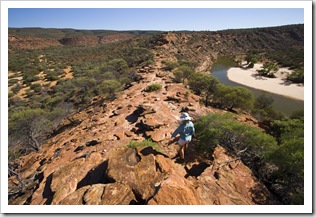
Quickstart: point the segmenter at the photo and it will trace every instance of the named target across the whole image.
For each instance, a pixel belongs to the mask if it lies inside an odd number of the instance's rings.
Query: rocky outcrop
[[[166,155],[157,151],[151,147],[144,147],[135,149],[127,148],[117,148],[112,150],[106,159],[101,157],[100,153],[93,153],[86,159],[80,158],[59,167],[46,179],[44,189],[39,188],[32,194],[27,194],[30,204],[87,205],[131,205],[135,204],[162,205],[191,205],[240,204],[244,205],[255,204],[267,204],[272,202],[273,198],[265,187],[255,178],[250,170],[244,165],[226,154],[225,150],[220,146],[215,149],[213,163],[198,173],[197,164],[190,167],[187,165],[184,166],[175,162]],[[17,204],[22,198],[17,198],[12,204]],[[195,173],[195,176],[189,175]],[[92,165],[100,165],[97,167]]]
[[[21,188],[20,193],[11,195],[9,204],[30,204],[34,205],[53,204],[147,204],[151,205],[162,204],[268,204],[274,200],[263,184],[254,177],[250,169],[232,156],[227,155],[224,149],[219,146],[215,151],[212,160],[201,160],[194,150],[193,143],[189,148],[184,163],[180,163],[175,157],[177,153],[177,147],[171,136],[172,131],[178,126],[180,113],[184,111],[188,112],[194,121],[201,115],[215,112],[220,113],[224,111],[209,107],[205,107],[200,104],[200,97],[193,94],[182,84],[173,83],[172,74],[163,70],[161,61],[168,57],[159,51],[155,51],[156,62],[148,67],[142,67],[138,69],[139,79],[128,88],[121,92],[113,102],[107,102],[101,97],[96,97],[87,109],[73,114],[64,121],[65,127],[61,126],[47,142],[38,153],[31,153],[20,158],[16,167],[16,174],[11,175],[9,179],[9,190]],[[161,150],[159,151],[151,147],[140,147],[133,149],[126,147],[132,141],[141,141],[149,139],[157,143]],[[162,86],[161,90],[150,92],[146,91],[149,85],[158,83]],[[253,119],[241,118],[244,122],[254,125],[258,124]],[[70,125],[69,120],[77,124]]]
[[[38,49],[51,47],[58,46],[62,46],[62,44],[55,39],[45,38],[27,37],[23,37],[11,35],[9,35],[8,38],[8,47],[10,52],[10,50],[29,49]]]
[[[174,32],[162,33],[152,39],[152,47],[163,50],[164,55],[169,57],[169,59],[176,57],[178,61],[185,60],[189,60],[199,63],[194,70],[201,72],[209,72],[214,62],[217,60],[218,56],[230,56],[243,54],[252,50],[267,52],[268,51],[276,51],[291,48],[299,50],[303,50],[304,44],[304,25],[288,25],[290,26],[285,26],[265,28],[235,30],[211,31],[187,32]]]
[[[59,40],[60,43],[64,45],[90,45],[107,44],[120,41],[127,40],[132,38],[135,37],[135,36],[131,34],[117,33],[118,34],[114,34],[102,36],[84,36],[68,38],[63,38]]]
[[[83,36],[67,38],[55,39],[57,38],[44,38],[27,36],[23,36],[9,35],[8,38],[9,51],[12,50],[29,49],[33,50],[34,49],[39,49],[57,46],[70,45],[94,45],[107,44],[126,40],[134,38],[135,36],[131,34],[121,33],[117,33],[109,35],[101,36]]]

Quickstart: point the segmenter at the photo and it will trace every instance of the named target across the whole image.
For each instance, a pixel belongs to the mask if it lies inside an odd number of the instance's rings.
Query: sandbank
[[[299,100],[304,100],[304,86],[302,85],[285,82],[284,78],[286,73],[290,73],[291,71],[285,68],[280,68],[276,74],[277,78],[271,78],[261,77],[257,76],[257,69],[261,69],[262,64],[255,64],[254,68],[248,69],[244,69],[236,67],[229,68],[227,75],[229,80],[233,81],[237,83],[257,89],[263,90],[269,92],[287,97],[292,98]]]

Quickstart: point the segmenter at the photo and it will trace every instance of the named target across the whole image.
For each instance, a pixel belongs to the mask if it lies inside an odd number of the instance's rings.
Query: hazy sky
[[[208,30],[213,31],[227,29],[265,27],[304,23],[304,8],[9,8],[8,13],[8,27],[32,27],[55,28],[93,29],[130,30],[162,30],[166,31],[177,30]]]

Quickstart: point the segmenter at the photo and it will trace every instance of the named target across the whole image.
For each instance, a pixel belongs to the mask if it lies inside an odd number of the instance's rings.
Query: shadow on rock
[[[114,180],[107,177],[105,172],[107,168],[108,164],[108,161],[105,161],[102,163],[94,169],[90,170],[84,178],[78,183],[77,188],[78,189],[79,189],[85,186],[90,185],[101,183],[101,184],[112,183],[114,182]]]
[[[152,149],[154,148],[149,146],[145,148],[140,151],[140,152],[143,156],[147,156],[151,154],[156,155],[154,156],[158,155],[161,155],[167,158],[169,158],[167,155],[157,151],[154,149]]]

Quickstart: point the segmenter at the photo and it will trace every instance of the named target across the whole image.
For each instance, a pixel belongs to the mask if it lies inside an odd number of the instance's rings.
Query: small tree
[[[271,121],[281,117],[282,114],[281,113],[276,111],[272,106],[272,105],[274,101],[272,97],[269,97],[264,94],[261,94],[255,101],[254,106],[254,110],[252,111],[253,115],[257,118],[257,120],[263,123],[267,124]]]
[[[275,150],[276,151],[271,152],[268,159],[272,162],[277,166],[277,170],[274,171],[274,180],[270,180],[279,183],[278,191],[288,204],[304,204],[304,120],[302,112],[292,115],[292,118],[286,118],[281,120],[277,120],[271,123],[271,131],[276,137],[278,141],[279,145]]]
[[[109,99],[113,99],[115,96],[116,91],[118,91],[118,90],[121,86],[121,84],[116,80],[107,80],[103,81],[101,85],[100,85],[98,89],[101,94],[107,94]]]
[[[112,72],[115,78],[118,79],[122,78],[123,77],[127,76],[128,70],[129,69],[128,65],[126,61],[122,59],[115,59],[108,62],[106,68],[105,66],[106,71],[111,72]]]
[[[51,131],[51,122],[48,118],[48,113],[43,110],[39,108],[33,109],[25,108],[27,109],[19,110],[14,112],[9,115],[9,135],[13,140],[17,141],[21,144],[25,144],[34,150],[38,152],[41,148],[41,141],[45,136],[45,134]]]
[[[268,62],[263,64],[262,69],[258,70],[257,71],[260,76],[269,77],[274,78],[276,76],[274,75],[279,69],[279,68],[276,63]]]
[[[179,63],[174,61],[164,61],[162,62],[165,66],[164,69],[168,71],[171,71],[176,68],[179,67]]]
[[[216,102],[220,104],[225,108],[229,110],[233,110],[235,108],[245,109],[249,109],[249,110],[253,108],[254,101],[254,97],[252,92],[246,88],[238,86],[232,86],[218,85],[218,86],[217,90],[215,94],[215,98]]]
[[[188,82],[190,87],[196,94],[201,95],[203,94],[205,97],[205,105],[208,106],[208,103],[209,101],[213,96],[217,89],[217,85],[219,84],[219,81],[215,78],[211,76],[201,73],[193,73],[189,78],[189,82]]]
[[[293,82],[294,83],[303,83],[304,85],[304,70],[305,69],[302,68],[298,69],[288,75],[286,79]]]
[[[257,57],[253,54],[251,53],[247,53],[246,57],[245,58],[245,59],[247,62],[249,68],[253,68],[255,63],[259,62],[258,61]]]
[[[180,66],[174,73],[175,77],[175,81],[178,82],[186,83],[185,82],[185,80],[189,78],[189,77],[195,73],[193,69],[190,66],[186,65],[182,65],[184,66]]]
[[[218,145],[225,147],[230,153],[234,154],[238,154],[243,150],[247,149],[247,152],[243,152],[242,159],[245,162],[249,162],[250,165],[254,163],[253,159],[256,155],[261,158],[265,158],[265,157],[270,150],[275,150],[277,144],[273,137],[263,132],[259,129],[239,122],[235,119],[235,116],[229,113],[223,114],[210,114],[202,117],[195,123],[196,129],[196,137],[198,142],[197,146],[198,150],[207,154],[210,155],[213,153],[213,149]]]
[[[175,77],[174,78],[174,82],[179,83],[181,83],[184,79],[183,71],[178,69],[179,70],[175,70],[173,73]]]
[[[263,109],[270,108],[272,105],[274,101],[274,100],[271,96],[269,97],[264,94],[262,94],[256,99],[255,104],[254,103],[256,109]]]

